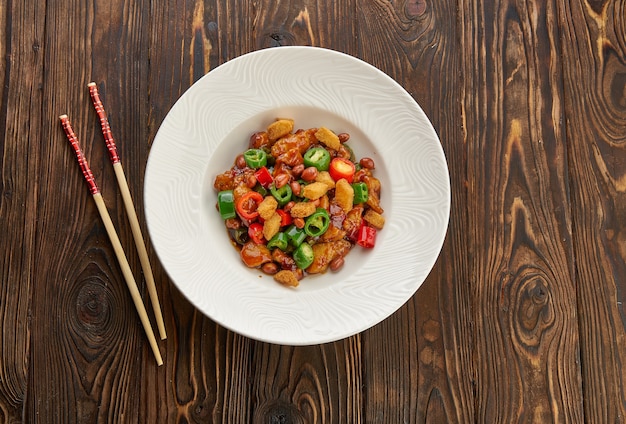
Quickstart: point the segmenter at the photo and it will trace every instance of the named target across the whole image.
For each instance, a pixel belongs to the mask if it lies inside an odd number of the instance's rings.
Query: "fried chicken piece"
[[[305,185],[302,189],[302,196],[310,200],[316,200],[323,196],[329,190],[328,186],[324,183],[319,182],[315,182],[310,184]]]
[[[347,180],[343,178],[336,182],[335,195],[335,201],[342,209],[346,213],[352,210],[354,198],[354,190],[351,184],[347,182]]]
[[[338,150],[341,145],[340,141],[338,137],[334,132],[329,129],[325,127],[321,127],[316,131],[315,136],[319,141],[330,149],[334,150]]]
[[[288,287],[296,287],[299,285],[299,281],[295,273],[289,270],[281,270],[274,275],[274,280]]]
[[[279,232],[282,219],[278,213],[274,213],[271,217],[264,222],[263,227],[263,234],[266,240],[270,240],[271,238]]]
[[[315,129],[310,129],[308,130],[299,130],[292,134],[289,134],[279,139],[272,145],[271,154],[276,158],[294,148],[298,150],[302,155],[314,144],[318,142],[314,135]]]
[[[373,227],[379,230],[383,229],[385,222],[385,218],[380,214],[371,209],[364,214],[363,219],[367,222]]]
[[[310,202],[298,202],[293,206],[289,212],[293,218],[305,218],[311,215],[317,210],[316,205]]]
[[[370,176],[365,176],[363,179],[368,188],[368,199],[366,203],[371,209],[380,214],[382,214],[384,211],[380,205],[380,196],[381,186],[380,182],[377,178]]]
[[[266,196],[262,202],[257,206],[257,211],[261,217],[265,220],[270,219],[275,213],[278,207],[278,203],[276,199],[272,196]]]
[[[352,244],[346,240],[337,240],[337,241],[318,243],[314,244],[312,247],[314,255],[314,262],[305,270],[311,274],[322,273],[326,271],[330,263],[336,258],[340,256],[344,256],[348,254]]]
[[[294,125],[294,121],[291,119],[278,119],[267,127],[267,131],[268,137],[270,141],[274,141],[289,134],[293,131]]]

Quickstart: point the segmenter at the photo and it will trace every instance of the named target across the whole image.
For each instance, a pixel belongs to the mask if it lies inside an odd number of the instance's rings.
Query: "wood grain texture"
[[[114,223],[120,234],[126,234],[121,241],[127,252],[135,252],[128,236],[128,227],[102,137],[98,132],[95,112],[89,102],[87,84],[100,67],[99,54],[104,50],[100,44],[110,30],[122,39],[112,40],[131,54],[142,49],[125,40],[123,9],[106,11],[107,2],[96,2],[62,9],[49,8],[46,15],[47,29],[45,40],[46,67],[42,107],[42,137],[31,141],[41,144],[43,172],[38,186],[39,206],[39,222],[34,252],[37,290],[33,293],[33,324],[31,365],[29,371],[29,395],[25,409],[25,421],[44,422],[53,417],[65,422],[98,421],[126,422],[138,420],[138,398],[129,394],[139,392],[141,364],[149,361],[144,338],[113,251],[75,162],[54,116],[64,112],[69,115],[99,184]],[[138,261],[135,255],[128,255],[131,266],[138,276]],[[135,109],[128,112],[129,123],[138,121]],[[123,153],[132,151],[121,142],[120,147]],[[117,70],[123,74],[129,70],[121,67]],[[131,172],[137,178],[141,170]],[[132,189],[136,193],[140,186],[136,184]],[[132,139],[121,132],[122,139]],[[111,102],[111,110],[118,106]],[[112,122],[115,133],[118,127]]]
[[[360,337],[356,336],[341,341],[317,346],[301,347],[293,347],[256,343],[255,353],[252,359],[253,366],[252,415],[252,422],[261,423],[287,422],[292,423],[326,423],[343,422],[356,423],[365,422],[361,414],[362,406],[361,389],[362,385],[361,368],[361,348]]]
[[[623,366],[626,361],[626,311],[623,306],[626,301],[626,251],[625,247],[626,235],[626,85],[626,1],[591,2],[574,1],[559,4],[558,15],[561,26],[563,60],[565,64],[564,79],[565,103],[567,107],[566,122],[572,201],[573,226],[577,264],[576,270],[582,369],[585,418],[590,422],[623,422],[626,418],[626,396]]]
[[[463,15],[461,41],[468,46],[461,49],[466,78],[463,96],[463,116],[468,148],[468,201],[470,241],[475,255],[471,272],[476,324],[476,419],[480,422],[582,422],[583,418],[574,268],[571,223],[571,212],[568,208],[567,151],[562,123],[563,113],[559,39],[554,2],[531,2],[468,2],[461,7],[470,13]]]
[[[304,0],[165,0],[66,2],[0,1],[0,327],[0,422],[240,423],[555,422],[623,422],[626,418],[626,395],[622,364],[626,363],[626,257],[624,221],[626,182],[626,3],[622,0],[523,1],[463,0],[354,0],[331,2]],[[143,178],[152,140],[170,108],[185,90],[210,70],[248,51],[284,45],[314,45],[342,51],[374,64],[401,84],[422,106],[438,132],[448,161],[452,186],[452,211],[447,238],[438,262],[417,294],[388,319],[358,336],[318,346],[292,347],[260,343],[226,330],[196,310],[171,282],[148,242],[148,247],[169,338],[160,344],[165,365],[157,368],[104,228],[56,117],[68,113],[102,192],[140,288],[144,285],[129,225],[86,85],[97,81],[126,172],[144,235]]]
[[[37,281],[35,267],[36,257],[32,254],[35,244],[38,217],[38,199],[39,162],[42,158],[40,146],[35,141],[42,136],[40,122],[42,118],[41,102],[44,56],[41,48],[45,13],[32,3],[7,1],[0,4],[0,52],[2,56],[0,67],[1,88],[0,123],[0,238],[2,245],[0,252],[0,313],[1,336],[0,341],[0,422],[10,423],[22,421],[23,404],[28,390],[29,368],[32,359],[29,354],[31,339],[31,321],[30,300]]]

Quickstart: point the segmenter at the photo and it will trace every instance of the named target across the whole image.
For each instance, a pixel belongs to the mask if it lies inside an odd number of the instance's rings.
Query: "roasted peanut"
[[[255,175],[254,174],[250,174],[246,179],[246,186],[251,189],[254,188],[257,182],[257,179]]]
[[[257,149],[268,144],[269,142],[269,138],[267,132],[257,132],[251,135],[249,142],[249,147]]]
[[[304,169],[300,177],[305,181],[308,182],[314,181],[318,174],[318,169],[312,166],[311,166],[305,169]]]
[[[273,262],[268,262],[263,265],[261,269],[265,274],[272,275],[276,274],[278,271],[278,266]]]
[[[295,218],[293,221],[293,223],[296,227],[300,229],[304,228],[305,224],[305,222],[303,218]]]
[[[338,136],[340,143],[344,143],[348,141],[350,138],[350,134],[348,133],[339,133]]]
[[[367,157],[363,157],[359,162],[362,168],[370,169],[374,169],[375,167],[375,165],[373,159]]]
[[[237,156],[235,162],[236,167],[242,169],[246,167],[246,162],[243,154],[241,154]]]
[[[301,186],[299,182],[297,181],[292,181],[290,184],[290,185],[293,195],[298,196],[300,195],[301,190]]]
[[[344,264],[344,259],[342,256],[338,256],[330,262],[329,266],[332,272],[333,271],[338,271]]]
[[[290,211],[293,207],[295,205],[295,201],[289,201],[283,208],[284,211],[286,212],[290,212]]]
[[[230,218],[225,220],[225,224],[228,229],[236,230],[241,227],[241,222],[239,219],[235,218]]]
[[[290,176],[287,174],[278,174],[274,179],[274,183],[276,188],[281,188],[287,184],[288,182],[289,184]]]
[[[296,178],[300,176],[304,170],[305,169],[305,165],[302,163],[300,163],[292,168],[292,173]]]

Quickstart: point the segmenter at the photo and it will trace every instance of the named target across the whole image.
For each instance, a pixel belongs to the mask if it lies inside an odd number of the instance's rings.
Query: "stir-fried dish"
[[[325,127],[294,130],[294,121],[290,119],[278,119],[265,129],[251,136],[248,149],[237,156],[231,168],[215,177],[214,187],[217,192],[217,208],[233,243],[239,248],[241,259],[246,266],[260,269],[283,285],[295,287],[304,276],[342,269],[346,256],[355,245],[369,249],[375,247],[377,231],[383,228],[385,221],[380,203],[381,183],[374,175],[375,164],[372,158],[357,159],[348,144],[350,134],[336,133]]]

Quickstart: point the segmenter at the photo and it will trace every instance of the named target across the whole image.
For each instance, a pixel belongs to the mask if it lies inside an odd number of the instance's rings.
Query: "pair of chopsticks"
[[[99,118],[103,135],[115,173],[131,227],[133,236],[146,282],[161,339],[163,340],[167,338],[153,275],[144,241],[130,192],[104,108],[99,96],[97,85],[92,81],[88,86],[94,107]],[[124,277],[155,357],[159,366],[164,363],[144,305],[124,251],[101,194],[83,152],[80,147],[67,115],[61,115],[59,119],[75,154],[112,244]]]

